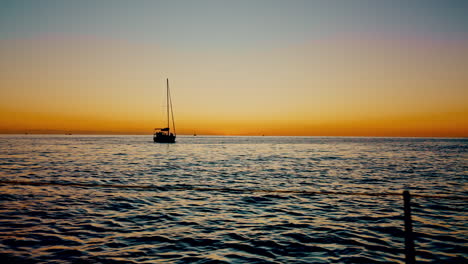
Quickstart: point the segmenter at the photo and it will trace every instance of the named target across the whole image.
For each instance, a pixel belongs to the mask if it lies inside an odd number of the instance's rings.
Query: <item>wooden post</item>
[[[405,260],[406,264],[415,264],[415,258],[414,239],[412,227],[411,210],[411,203],[410,205],[411,196],[409,192],[405,190],[403,193],[404,205],[404,222],[405,228],[404,232],[405,238]]]

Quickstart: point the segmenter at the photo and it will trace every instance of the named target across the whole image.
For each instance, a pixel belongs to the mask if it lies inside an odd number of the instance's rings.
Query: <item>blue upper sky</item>
[[[404,32],[426,34],[456,35],[466,38],[468,31],[468,1],[441,0],[384,1],[360,0],[356,1],[342,0],[309,1],[305,0],[282,1],[278,0],[246,0],[228,1],[220,0],[183,1],[179,0],[167,1],[96,1],[6,0],[0,2],[0,38],[27,38],[44,34],[55,35],[94,35],[105,37],[180,46],[199,47],[222,47],[263,46],[267,43],[274,45],[291,42],[301,42],[320,37],[324,34],[359,31],[384,32]]]

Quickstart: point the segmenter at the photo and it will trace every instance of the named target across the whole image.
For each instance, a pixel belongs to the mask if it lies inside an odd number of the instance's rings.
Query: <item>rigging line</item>
[[[176,132],[175,123],[173,109],[172,102],[172,98],[170,90],[168,89],[169,98],[170,106],[171,113],[173,126],[174,131],[174,135],[176,135]]]
[[[169,81],[167,77],[166,82],[167,80],[167,87],[166,96],[167,112],[167,126],[169,130],[168,129],[168,134],[170,129],[169,127],[170,123],[168,122],[170,122],[169,117]]]
[[[338,195],[361,196],[371,196],[375,197],[382,196],[402,196],[402,193],[394,193],[384,192],[380,193],[360,192],[321,191],[312,191],[290,190],[253,189],[224,188],[208,187],[199,187],[191,185],[173,186],[163,186],[141,185],[106,184],[78,183],[41,182],[4,180],[6,181],[0,181],[0,185],[18,185],[41,186],[54,186],[77,187],[85,187],[90,188],[94,187],[101,188],[135,189],[148,190],[173,191],[193,190],[194,191],[217,191],[222,192],[245,193],[281,193],[288,194],[311,195]],[[459,196],[439,195],[411,194],[412,197],[417,198],[433,198],[438,199],[461,200],[468,200],[468,197]]]

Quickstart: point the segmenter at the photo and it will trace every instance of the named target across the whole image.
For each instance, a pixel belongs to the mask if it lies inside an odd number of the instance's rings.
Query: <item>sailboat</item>
[[[154,142],[161,143],[175,143],[176,135],[174,118],[172,106],[172,100],[170,94],[169,84],[169,80],[167,78],[166,80],[166,100],[167,106],[166,110],[167,114],[167,127],[163,128],[155,128],[155,132],[153,136],[153,138]],[[171,116],[172,118],[172,127],[174,131],[173,133],[171,132],[170,123]]]

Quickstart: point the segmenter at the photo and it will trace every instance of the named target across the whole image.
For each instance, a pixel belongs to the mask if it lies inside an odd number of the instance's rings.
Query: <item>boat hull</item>
[[[172,135],[154,135],[153,138],[154,142],[159,143],[175,143],[176,136]]]

